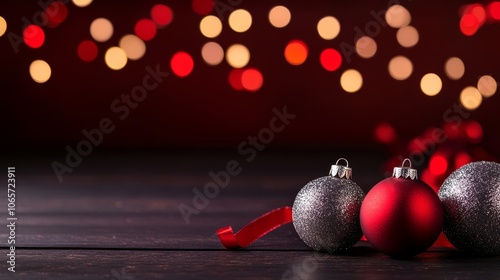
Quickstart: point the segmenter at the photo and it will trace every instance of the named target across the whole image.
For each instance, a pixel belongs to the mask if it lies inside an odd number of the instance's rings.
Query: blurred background
[[[239,145],[269,126],[275,109],[297,116],[282,130],[273,134],[272,140],[266,142],[266,149],[284,149],[293,153],[299,150],[356,150],[367,155],[374,154],[386,163],[382,168],[387,171],[407,156],[422,170],[424,179],[435,187],[451,171],[472,160],[496,160],[500,155],[500,132],[498,128],[500,101],[497,91],[497,81],[500,77],[500,1],[274,1],[224,0],[165,1],[155,0],[137,1],[61,0],[57,1],[1,1],[0,6],[0,47],[3,114],[2,147],[5,156],[16,158],[41,153],[49,154],[51,159],[64,163],[68,145],[76,151],[78,144],[88,138],[82,131],[102,130],[102,121],[113,127],[93,148],[92,153],[108,150],[229,150],[236,154]]]

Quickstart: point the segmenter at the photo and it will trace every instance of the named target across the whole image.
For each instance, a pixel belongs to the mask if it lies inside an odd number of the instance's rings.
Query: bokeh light
[[[158,27],[164,27],[168,25],[172,22],[173,18],[173,12],[170,7],[167,6],[162,4],[157,4],[152,7],[151,12],[151,19],[155,22]]]
[[[98,48],[95,42],[90,40],[84,40],[78,45],[77,52],[80,59],[85,62],[89,62],[93,61],[97,58],[98,52]]]
[[[37,25],[29,25],[24,29],[23,34],[23,39],[26,45],[30,47],[35,49],[41,47],[43,44],[45,40],[45,34],[42,28]]]
[[[389,144],[395,142],[397,138],[397,135],[395,130],[391,124],[386,122],[382,122],[384,123],[380,123],[375,127],[374,134],[375,140],[380,143],[387,144]]]
[[[134,28],[134,32],[141,40],[145,41],[149,41],[153,39],[156,35],[157,29],[156,23],[153,21],[149,19],[144,18],[144,19],[139,20],[136,24]]]
[[[240,68],[245,67],[248,63],[250,59],[250,53],[248,49],[244,45],[238,44],[234,44],[229,47],[226,52],[226,59],[228,63],[228,64],[234,68]]]
[[[376,54],[377,50],[377,45],[374,39],[370,37],[366,36],[363,36],[357,40],[356,43],[356,51],[359,56],[366,59],[373,57]]]
[[[323,50],[320,56],[320,62],[323,67],[328,71],[334,71],[338,69],[341,66],[342,62],[342,57],[338,51],[334,49],[329,48],[324,50]]]
[[[410,24],[411,20],[411,15],[409,11],[404,7],[400,5],[393,5],[386,11],[385,18],[388,25],[394,28],[401,28]]]
[[[245,89],[243,86],[242,81],[242,77],[244,70],[242,69],[232,69],[230,73],[229,74],[228,79],[229,83],[233,89],[238,90],[236,91],[241,91]]]
[[[319,21],[317,25],[317,30],[321,38],[325,39],[326,40],[331,40],[335,38],[336,38],[340,31],[341,27],[339,22],[335,17],[331,16],[326,16]]]
[[[214,38],[218,36],[222,31],[222,23],[218,17],[211,15],[210,15],[203,18],[200,23],[200,30],[203,35],[208,38]]]
[[[229,25],[233,31],[241,33],[245,32],[251,27],[252,23],[252,17],[250,13],[246,10],[242,9],[237,9],[230,14],[228,19]]]
[[[466,14],[469,14],[475,17],[476,17],[477,21],[478,21],[479,27],[483,25],[485,23],[486,19],[486,11],[482,4],[471,4],[469,5],[467,5],[464,10],[464,14],[462,16]]]
[[[223,49],[218,43],[214,42],[209,42],[205,44],[204,44],[201,51],[202,57],[205,62],[209,65],[217,65],[221,63],[224,58],[224,51]]]
[[[137,60],[143,57],[146,51],[146,46],[144,42],[138,37],[134,35],[130,34],[129,34],[122,37],[119,42],[119,47],[124,50],[128,59],[133,60]]]
[[[29,69],[30,75],[35,82],[40,83],[44,83],[48,81],[50,79],[51,75],[51,69],[48,63],[42,60],[34,60],[30,65]]]
[[[432,155],[429,161],[429,169],[431,173],[437,176],[440,176],[445,174],[448,168],[448,161],[446,157],[443,154],[439,153],[434,153],[436,154]]]
[[[477,144],[481,142],[483,137],[483,130],[481,125],[476,121],[468,121],[465,125],[465,132],[469,141],[474,144]]]
[[[354,69],[349,69],[344,72],[341,76],[340,81],[341,87],[342,87],[344,91],[351,93],[358,92],[356,91],[360,90],[363,84],[363,79],[361,73]]]
[[[91,4],[93,0],[72,0],[72,1],[76,6],[81,7],[82,7],[82,8],[87,6]]]
[[[411,76],[411,75],[413,71],[413,65],[411,61],[407,58],[403,56],[396,56],[390,60],[388,67],[389,73],[391,77],[397,80],[404,80]]]
[[[97,18],[91,23],[90,28],[90,33],[93,39],[96,41],[100,42],[104,42],[108,40],[112,37],[113,33],[113,26],[111,22],[108,19],[104,18]]]
[[[6,20],[2,17],[0,15],[0,37],[4,35],[7,29],[7,24]]]
[[[105,56],[105,62],[108,67],[113,70],[119,70],[125,67],[126,64],[128,59],[124,50],[118,47],[111,47],[106,51]]]
[[[47,18],[47,22],[46,26],[50,28],[54,28],[58,26],[63,22],[65,21],[68,15],[68,10],[65,4],[64,4],[59,1],[55,1],[51,3],[50,3],[44,11],[42,16]]]
[[[214,6],[214,0],[193,0],[192,3],[192,8],[194,12],[200,15],[207,15],[213,10]]]
[[[497,83],[495,79],[492,76],[488,75],[484,75],[478,80],[477,87],[482,96],[487,98],[492,96],[496,93],[497,89]]]
[[[460,58],[456,57],[451,57],[446,61],[445,66],[445,72],[448,78],[455,80],[462,78],[465,72],[465,66],[463,62]]]
[[[403,27],[398,30],[396,35],[398,43],[402,46],[408,48],[415,46],[418,43],[419,39],[419,34],[416,28],[408,25],[408,26]]]
[[[272,25],[277,28],[282,28],[288,25],[291,19],[291,14],[288,8],[287,8],[283,6],[275,6],[270,10],[269,15],[269,20],[271,24]]]
[[[241,83],[244,88],[245,89],[252,92],[257,91],[262,87],[263,83],[263,76],[259,70],[254,68],[252,68],[244,70],[241,76]]]
[[[495,1],[488,4],[487,9],[488,13],[490,17],[496,20],[500,20],[500,3],[499,1]]]
[[[189,75],[193,70],[194,66],[194,62],[191,56],[186,52],[181,51],[174,54],[171,60],[170,65],[174,74],[180,77],[185,77]]]
[[[441,91],[442,87],[442,81],[440,77],[437,74],[433,73],[428,73],[423,76],[420,83],[420,86],[423,93],[429,96],[434,96],[438,94]]]
[[[292,41],[288,43],[285,49],[284,54],[285,58],[289,64],[297,66],[304,63],[308,56],[308,50],[307,46],[303,41],[297,40],[292,40]]]
[[[466,14],[461,18],[460,23],[460,29],[463,34],[467,36],[471,36],[475,34],[478,30],[480,26],[479,20],[474,16],[470,14]]]
[[[465,152],[458,152],[455,156],[455,160],[454,164],[455,169],[457,169],[473,161],[472,157],[467,153]]]
[[[474,87],[470,86],[463,89],[460,95],[460,99],[461,105],[465,108],[469,110],[474,110],[478,108],[481,105],[482,101],[482,96],[478,89]]]

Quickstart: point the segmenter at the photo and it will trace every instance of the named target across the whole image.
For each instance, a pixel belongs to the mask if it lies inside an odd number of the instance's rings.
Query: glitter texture
[[[361,238],[362,234],[359,217],[360,209],[364,194],[360,187],[351,180],[330,176],[326,176],[314,180],[305,185],[298,194],[293,204],[292,213],[293,224],[298,235],[307,245],[318,251],[325,251],[331,253],[337,253],[345,251],[353,245]]]
[[[483,161],[468,164],[453,172],[444,182],[439,191],[439,196],[442,202],[444,210],[444,222],[443,231],[451,243],[459,249],[465,252],[476,255],[500,255],[500,164]]]

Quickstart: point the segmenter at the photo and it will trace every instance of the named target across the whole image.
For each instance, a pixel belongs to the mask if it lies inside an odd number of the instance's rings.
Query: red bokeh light
[[[478,122],[474,121],[470,121],[465,124],[465,132],[470,142],[474,144],[480,143],[483,137],[483,131],[482,127]]]
[[[23,38],[26,45],[30,47],[35,49],[38,48],[42,46],[45,40],[45,36],[44,32],[42,28],[36,25],[29,25],[24,29],[23,34]]]
[[[58,1],[55,1],[50,4],[44,11],[44,15],[47,19],[47,23],[46,26],[50,28],[54,28],[58,26],[63,22],[65,21],[68,15],[68,10],[65,4],[62,3]]]
[[[242,69],[232,69],[230,73],[229,74],[228,81],[232,88],[238,91],[241,91],[245,89],[242,82],[242,77],[244,70]]]
[[[485,23],[486,19],[486,11],[482,4],[470,4],[462,8],[461,12],[461,16],[463,16],[467,14],[469,14],[475,17],[478,21],[479,26],[481,26]]]
[[[375,139],[377,142],[386,144],[393,143],[396,139],[397,137],[396,132],[392,126],[388,123],[379,123],[375,128],[374,133]]]
[[[80,59],[86,62],[90,62],[95,60],[97,56],[98,52],[98,48],[95,42],[94,42],[90,40],[85,40],[80,43],[77,50],[78,55]]]
[[[154,38],[156,34],[157,30],[155,22],[149,19],[140,19],[136,24],[134,29],[135,33],[138,37],[144,41],[148,41]]]
[[[263,83],[263,77],[260,71],[256,69],[252,68],[244,70],[241,76],[241,83],[243,87],[247,90],[252,92],[257,91],[262,87]]]
[[[429,171],[433,174],[438,176],[443,175],[445,174],[448,168],[448,162],[445,156],[441,154],[435,154],[431,156],[429,163]]]
[[[474,15],[470,14],[466,14],[461,18],[460,25],[460,29],[464,35],[468,36],[472,36],[476,33],[480,26],[480,24],[478,20]]]
[[[169,25],[172,22],[173,18],[173,11],[168,6],[160,4],[156,4],[158,5],[153,6],[151,10],[151,17],[154,22],[159,26],[161,27]]]
[[[487,7],[488,14],[492,19],[496,20],[500,20],[500,2],[498,1],[493,1],[495,2],[491,2]]]
[[[181,51],[174,54],[172,58],[170,63],[172,70],[174,74],[180,77],[185,77],[189,75],[192,71],[194,67],[194,62],[192,58],[188,53],[184,52]]]
[[[342,62],[342,57],[338,51],[334,49],[324,49],[320,56],[320,61],[323,67],[328,71],[334,71],[338,69],[341,66]]]
[[[213,10],[214,6],[214,0],[193,0],[192,3],[192,8],[194,12],[200,15],[206,15],[210,13]]]
[[[457,169],[467,164],[472,162],[473,159],[472,158],[468,153],[464,152],[460,152],[455,155],[454,164],[455,169]]]

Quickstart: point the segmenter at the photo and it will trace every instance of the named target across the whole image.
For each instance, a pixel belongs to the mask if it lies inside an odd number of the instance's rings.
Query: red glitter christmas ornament
[[[418,179],[417,170],[411,168],[411,163],[409,159],[405,159],[401,167],[394,167],[393,176],[383,180],[377,184],[368,192],[361,206],[360,219],[362,229],[367,239],[374,248],[386,254],[397,257],[409,257],[421,253],[431,246],[438,237],[441,231],[443,220],[443,209],[438,196],[432,188]],[[404,166],[407,161],[410,167]]]

